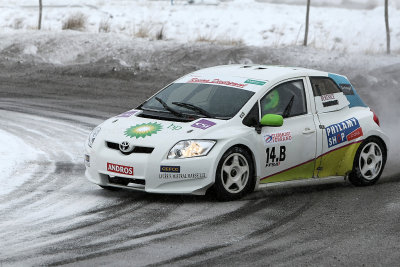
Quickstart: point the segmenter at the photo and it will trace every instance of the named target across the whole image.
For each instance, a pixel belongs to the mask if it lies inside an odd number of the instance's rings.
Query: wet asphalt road
[[[239,201],[220,203],[211,196],[180,196],[154,195],[131,191],[108,192],[90,183],[84,178],[83,143],[91,128],[104,119],[134,107],[164,85],[183,74],[195,69],[189,56],[189,64],[181,68],[141,71],[121,68],[113,70],[113,61],[67,66],[11,62],[0,62],[0,118],[1,128],[24,140],[27,145],[39,152],[36,158],[17,170],[15,175],[26,179],[16,190],[0,196],[0,265],[101,265],[136,266],[170,264],[175,265],[240,265],[353,266],[396,266],[400,261],[400,182],[395,159],[389,159],[388,169],[376,186],[357,188],[342,179],[312,181],[274,186],[256,192]],[[363,77],[353,76],[367,100],[385,115],[384,109],[374,101],[375,93],[368,94],[369,84],[363,84]],[[400,76],[400,67],[394,66],[381,72],[397,81]],[[227,54],[234,61],[241,57],[241,50]],[[381,89],[391,93],[392,84],[388,83]],[[393,96],[391,103],[399,103]]]

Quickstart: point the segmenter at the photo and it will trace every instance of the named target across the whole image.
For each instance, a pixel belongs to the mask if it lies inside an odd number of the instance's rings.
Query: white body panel
[[[217,167],[222,156],[229,148],[239,145],[247,147],[253,158],[257,183],[261,179],[289,169],[306,162],[313,162],[322,155],[347,144],[348,142],[329,143],[327,132],[321,125],[327,127],[354,118],[362,130],[362,135],[356,136],[350,141],[357,142],[373,135],[382,139],[388,145],[388,139],[372,118],[372,113],[368,108],[362,107],[347,108],[349,103],[342,92],[329,97],[339,101],[339,105],[324,107],[322,103],[328,99],[313,96],[308,76],[318,76],[327,77],[329,73],[305,69],[263,66],[260,70],[255,66],[247,67],[232,65],[201,70],[183,77],[177,81],[192,79],[194,77],[207,77],[211,81],[223,76],[226,81],[231,75],[235,88],[253,78],[252,84],[241,89],[250,90],[255,93],[236,115],[229,120],[205,119],[214,125],[205,129],[193,126],[202,119],[186,122],[178,122],[138,117],[140,110],[114,117],[101,124],[101,129],[92,146],[85,145],[86,154],[88,159],[86,163],[86,176],[91,182],[104,186],[112,186],[139,190],[155,193],[204,194],[208,188],[214,184]],[[307,114],[286,119],[282,127],[263,127],[259,135],[253,127],[245,126],[242,121],[257,101],[277,84],[284,80],[304,78],[307,101]],[[168,152],[180,140],[215,140],[216,144],[206,156],[181,159],[167,159]],[[132,145],[147,148],[154,148],[151,153],[132,153],[126,156],[118,149],[108,147],[107,142],[118,145],[124,141],[129,141]],[[157,124],[159,130],[147,136],[127,136],[126,131],[130,128],[150,123]],[[264,139],[274,134],[281,134],[290,132],[290,139],[267,143]],[[134,174],[108,171],[109,163],[127,167]],[[125,186],[109,182],[110,177],[119,177],[132,179],[133,183]],[[162,172],[162,166],[171,167],[179,167],[179,172]],[[275,148],[275,159],[271,162],[271,150]],[[312,171],[301,178],[313,177]],[[285,147],[284,161],[281,150],[281,146]],[[269,155],[265,152],[269,149]]]

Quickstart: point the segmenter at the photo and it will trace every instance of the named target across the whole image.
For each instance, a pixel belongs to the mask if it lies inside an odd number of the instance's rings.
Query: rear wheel
[[[226,201],[238,199],[247,193],[253,191],[255,186],[254,167],[250,154],[244,149],[240,147],[233,147],[226,152],[222,157],[218,165],[217,170],[215,184],[214,186],[216,195],[219,200]]]
[[[356,155],[354,159],[353,169],[349,176],[349,179],[351,183],[357,186],[365,186],[375,184],[379,179],[383,171],[386,160],[386,152],[384,146],[380,140],[376,138],[369,138],[362,143],[357,151]]]

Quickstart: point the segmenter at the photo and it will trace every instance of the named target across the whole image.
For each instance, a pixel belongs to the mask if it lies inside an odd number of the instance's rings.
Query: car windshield
[[[188,83],[174,83],[164,89],[151,98],[140,107],[144,110],[170,112],[174,113],[176,111],[175,115],[183,114],[196,115],[200,117],[211,117],[221,119],[231,119],[243,106],[251,97],[255,93],[247,90],[230,87],[217,85]]]

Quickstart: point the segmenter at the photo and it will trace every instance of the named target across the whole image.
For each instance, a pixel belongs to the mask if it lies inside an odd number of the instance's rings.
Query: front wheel
[[[357,151],[356,155],[354,159],[353,169],[349,176],[349,179],[352,184],[358,186],[365,186],[375,184],[379,179],[383,171],[384,166],[386,161],[386,152],[384,147],[382,143],[379,139],[375,138],[371,138],[366,140],[362,143]]]
[[[216,178],[214,187],[216,192],[216,195],[219,200],[226,201],[238,199],[247,193],[253,191],[255,186],[254,169],[254,165],[250,154],[244,149],[240,147],[232,147],[222,157],[217,168]]]

